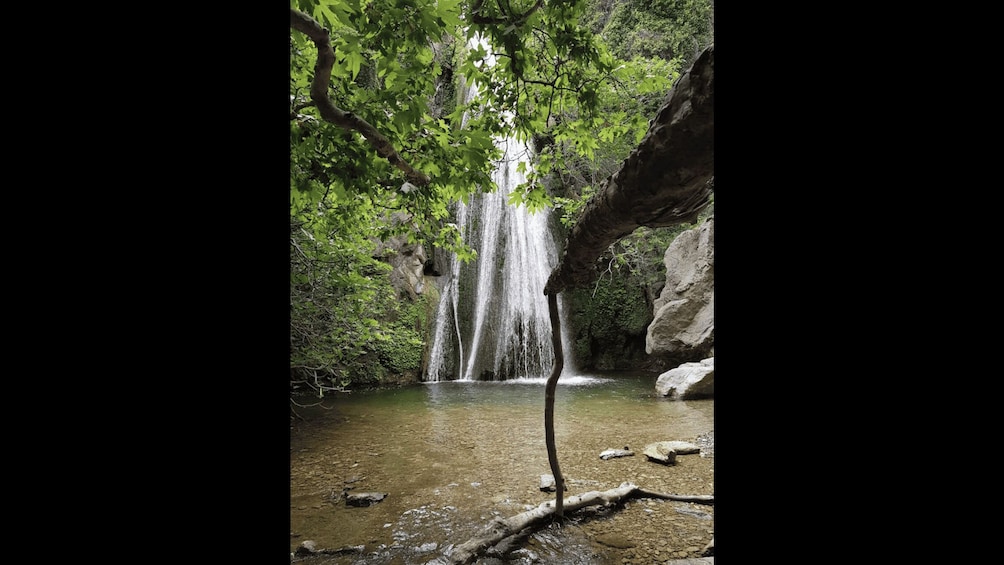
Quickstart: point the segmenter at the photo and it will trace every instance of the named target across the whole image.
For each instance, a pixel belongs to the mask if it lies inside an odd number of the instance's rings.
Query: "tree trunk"
[[[548,295],[548,305],[552,334],[552,345],[555,357],[552,371],[546,383],[545,396],[545,438],[549,464],[554,478],[556,487],[555,502],[555,516],[559,519],[563,517],[563,503],[564,481],[559,466],[554,435],[554,403],[556,386],[563,368],[563,354],[561,340],[560,321],[558,312],[556,295]]]
[[[551,274],[544,291],[546,295],[557,294],[565,289],[589,284],[597,278],[596,259],[612,244],[641,226],[664,227],[692,221],[708,203],[712,188],[708,185],[714,174],[714,45],[702,52],[688,71],[676,82],[640,144],[586,204],[582,215],[571,231],[561,258]]]

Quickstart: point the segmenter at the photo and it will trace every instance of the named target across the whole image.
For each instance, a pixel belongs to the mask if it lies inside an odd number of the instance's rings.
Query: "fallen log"
[[[476,536],[454,548],[448,557],[450,563],[456,565],[472,563],[490,548],[510,537],[520,534],[529,528],[539,527],[548,522],[556,513],[555,501],[549,501],[541,504],[535,508],[507,518],[496,518]],[[647,490],[630,483],[622,483],[619,487],[605,491],[592,491],[563,499],[564,515],[589,507],[600,505],[609,506],[634,498],[652,498],[714,505],[714,495],[681,495],[662,493]]]

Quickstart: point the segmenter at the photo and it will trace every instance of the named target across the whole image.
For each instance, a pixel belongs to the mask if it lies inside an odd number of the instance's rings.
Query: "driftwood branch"
[[[548,501],[533,509],[505,519],[497,518],[484,528],[479,535],[455,547],[449,556],[449,562],[456,565],[473,563],[476,559],[490,548],[510,537],[519,534],[529,528],[538,527],[548,522],[556,513],[556,502]],[[570,497],[562,504],[569,513],[592,506],[611,506],[632,498],[654,498],[714,505],[714,495],[680,495],[660,493],[647,490],[630,483],[624,483],[619,487],[605,491],[592,491]]]
[[[318,22],[308,15],[291,8],[290,11],[292,28],[303,33],[317,45],[318,56],[315,68],[315,74],[310,90],[310,95],[324,120],[349,130],[362,134],[379,155],[385,158],[396,167],[404,172],[409,182],[419,186],[427,186],[431,179],[424,173],[415,169],[402,158],[390,141],[373,126],[359,116],[341,109],[334,105],[328,94],[332,68],[335,62],[335,54],[331,44],[329,33]]]

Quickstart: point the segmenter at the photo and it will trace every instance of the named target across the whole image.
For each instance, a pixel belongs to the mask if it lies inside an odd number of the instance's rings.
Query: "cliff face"
[[[701,226],[682,233],[676,237],[665,253],[664,260],[667,272],[666,284],[654,305],[654,318],[648,327],[646,339],[646,352],[651,355],[667,357],[679,362],[696,361],[713,356],[714,334],[714,216],[710,216]]]

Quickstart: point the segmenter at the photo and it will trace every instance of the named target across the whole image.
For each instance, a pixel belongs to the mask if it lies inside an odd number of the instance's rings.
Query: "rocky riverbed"
[[[306,564],[426,564],[449,552],[450,546],[469,540],[494,518],[512,516],[553,498],[553,493],[540,492],[540,476],[549,472],[537,410],[525,416],[505,407],[468,405],[442,408],[423,414],[365,406],[325,413],[321,421],[297,422],[291,433],[291,554],[307,540],[317,549],[346,549],[339,555],[294,556],[292,560]],[[714,495],[714,461],[713,404],[709,401],[683,403],[659,400],[652,408],[675,424],[650,424],[644,414],[621,410],[601,418],[585,409],[563,412],[556,427],[560,464],[570,496],[596,490],[608,490],[628,481],[650,491],[686,495]],[[637,498],[615,507],[571,515],[565,522],[546,527],[520,543],[502,560],[490,558],[483,563],[651,564],[701,556],[714,534],[714,505]],[[667,440],[695,442],[701,449],[700,454],[678,455],[674,464],[664,465],[649,461],[641,452],[647,442]],[[348,492],[384,492],[387,497],[366,508],[346,505],[344,494]],[[637,455],[604,460],[599,457],[604,450],[628,448]]]

